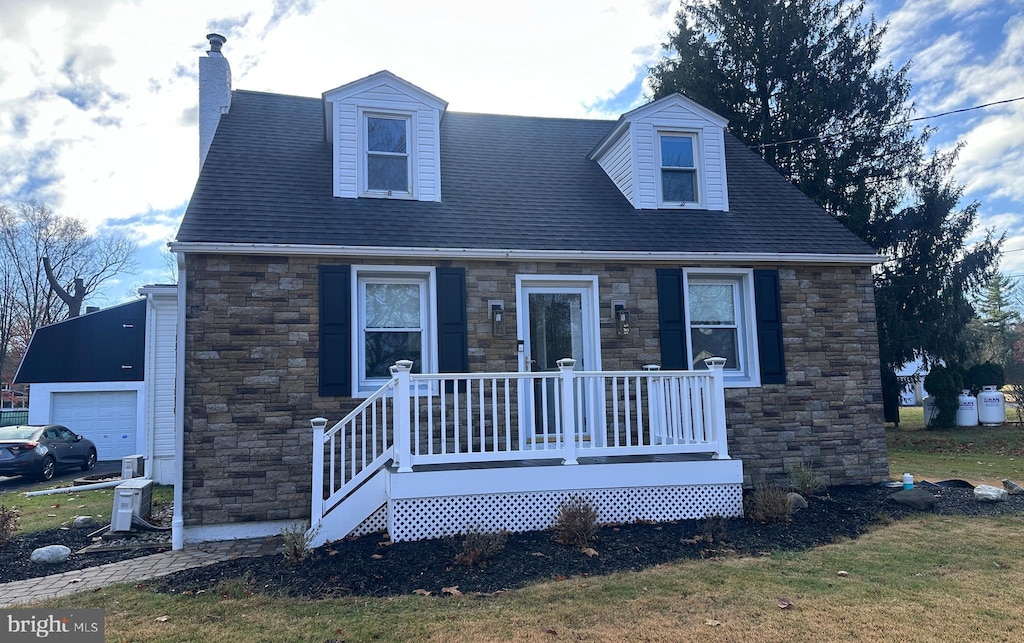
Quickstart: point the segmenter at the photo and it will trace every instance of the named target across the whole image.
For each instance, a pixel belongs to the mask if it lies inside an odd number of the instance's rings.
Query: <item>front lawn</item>
[[[29,497],[25,496],[24,490],[0,492],[0,505],[17,509],[19,516],[19,529],[17,533],[28,533],[66,526],[78,516],[88,515],[95,518],[99,526],[109,523],[113,507],[114,488],[107,488],[84,491],[71,491],[64,493]],[[173,496],[173,486],[155,485],[153,489],[153,507],[170,502]],[[64,482],[59,484],[43,483],[33,486],[30,490],[73,487],[70,482]]]

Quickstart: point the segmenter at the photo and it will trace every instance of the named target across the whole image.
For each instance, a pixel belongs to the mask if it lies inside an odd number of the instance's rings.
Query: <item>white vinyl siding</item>
[[[152,453],[144,453],[150,460],[146,465],[148,474],[159,484],[172,484],[174,479],[174,462],[175,448],[174,433],[175,419],[174,415],[177,326],[177,298],[175,290],[169,289],[165,292],[154,295],[147,311],[147,363],[146,372],[147,418],[144,424],[148,439],[152,441],[150,447]]]
[[[411,198],[424,201],[441,201],[439,131],[441,110],[424,103],[398,86],[382,83],[338,98],[333,103],[333,155],[335,171],[334,195],[338,197],[354,198],[368,194],[363,189],[365,154],[363,139],[365,125],[364,114],[402,116],[410,119],[409,149]]]
[[[726,121],[683,96],[669,96],[624,115],[624,124],[615,125],[622,130],[615,134],[616,138],[603,143],[593,157],[619,189],[638,209],[704,209],[716,211],[729,211],[724,138],[724,128]],[[659,134],[689,134],[695,136],[699,144],[694,151],[698,177],[698,201],[694,203],[661,203],[660,198],[661,168],[660,163]],[[629,181],[625,180],[626,161],[630,164]],[[631,149],[631,159],[624,148],[628,145]]]
[[[598,159],[599,163],[609,177],[613,180],[620,191],[629,201],[633,204],[634,192],[633,185],[634,181],[633,172],[633,151],[628,129],[610,147],[607,152]]]

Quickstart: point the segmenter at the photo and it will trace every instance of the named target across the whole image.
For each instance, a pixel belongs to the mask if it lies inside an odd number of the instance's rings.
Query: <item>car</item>
[[[85,471],[93,470],[97,461],[97,450],[93,442],[61,425],[51,424],[47,425],[20,425],[0,427],[0,475],[12,475],[33,476],[44,481],[50,480],[59,469],[78,467]]]

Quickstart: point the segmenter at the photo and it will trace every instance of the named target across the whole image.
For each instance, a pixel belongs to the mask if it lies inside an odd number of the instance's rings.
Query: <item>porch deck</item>
[[[740,515],[741,505],[742,462],[728,458],[721,360],[712,359],[707,371],[574,372],[572,360],[564,360],[558,373],[410,374],[411,363],[397,363],[390,381],[329,431],[323,418],[314,419],[312,527],[318,543],[352,534],[387,529],[393,540],[410,540],[476,531],[520,531],[550,527],[561,503],[574,494],[593,503],[603,523]]]

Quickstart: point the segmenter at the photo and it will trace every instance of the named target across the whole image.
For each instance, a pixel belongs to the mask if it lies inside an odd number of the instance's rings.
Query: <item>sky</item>
[[[312,97],[385,68],[447,101],[452,111],[611,119],[645,102],[647,69],[667,54],[662,46],[673,27],[679,0],[520,0],[500,3],[483,0],[381,0],[377,2],[338,0],[0,0],[0,204],[36,201],[83,220],[93,232],[126,234],[140,245],[138,270],[112,283],[89,304],[107,305],[130,298],[139,286],[172,279],[165,247],[174,236],[198,175],[198,59],[208,48],[206,33],[223,33],[235,88]],[[908,62],[917,116],[928,116],[1024,96],[1024,0],[868,0],[869,11],[889,26],[883,55],[898,68]],[[1005,273],[1024,277],[1024,100],[920,121],[938,129],[931,142],[938,150],[964,143],[954,177],[965,189],[963,204],[980,201],[978,237],[988,228],[1006,236],[1001,267]]]

